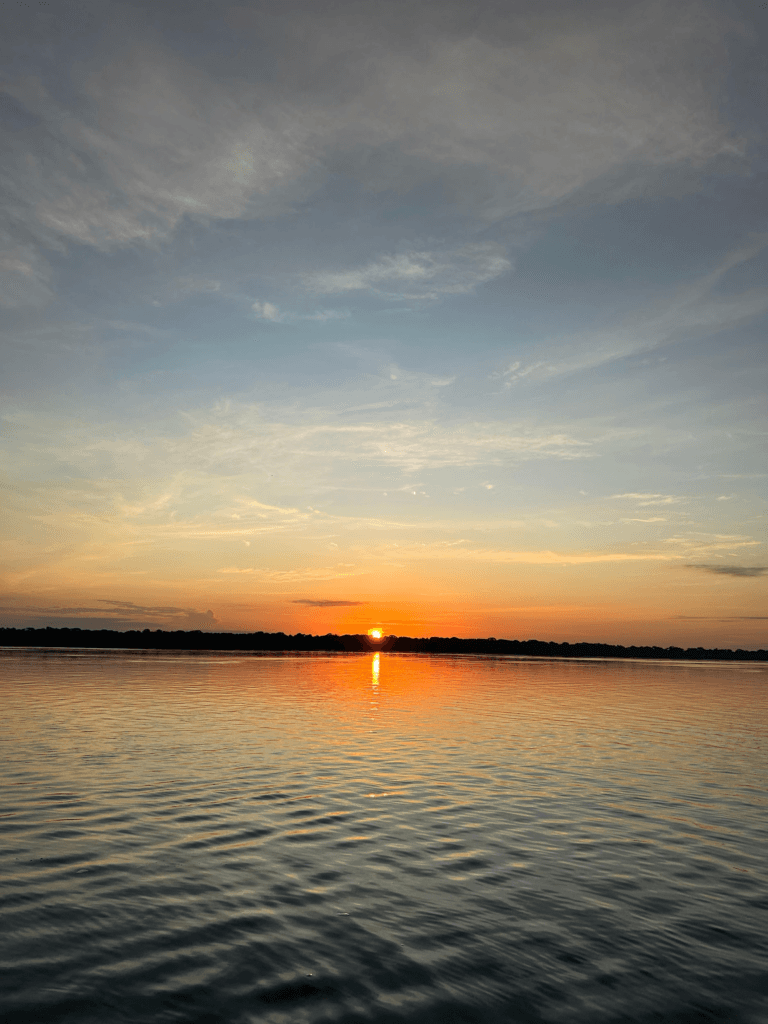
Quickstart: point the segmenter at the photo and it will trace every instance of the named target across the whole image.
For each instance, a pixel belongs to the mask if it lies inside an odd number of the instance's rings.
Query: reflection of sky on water
[[[0,894],[10,926],[0,932],[0,955],[14,972],[14,1020],[66,1019],[77,1004],[81,1024],[111,1020],[117,991],[133,1024],[152,1024],[180,1005],[186,1020],[278,1019],[327,1020],[392,1019],[387,1003],[405,1006],[401,1019],[498,1021],[522,1019],[590,1024],[594,1021],[757,1020],[763,1002],[765,872],[767,665],[449,657],[394,654],[223,657],[0,649],[0,699],[4,720],[0,801],[7,816],[0,851]]]

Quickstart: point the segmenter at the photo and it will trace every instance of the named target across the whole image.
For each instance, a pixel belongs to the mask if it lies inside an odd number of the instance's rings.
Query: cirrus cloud
[[[360,291],[366,291],[385,296],[406,299],[435,299],[441,295],[470,293],[479,286],[510,271],[512,266],[504,248],[496,243],[467,244],[459,248],[430,251],[409,251],[398,254],[385,255],[356,269],[337,272],[324,272],[308,275],[305,280],[310,290],[326,294]]]

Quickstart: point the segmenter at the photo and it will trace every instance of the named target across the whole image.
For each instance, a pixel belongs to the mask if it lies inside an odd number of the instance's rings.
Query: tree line
[[[404,653],[505,655],[533,657],[622,658],[659,658],[663,659],[768,661],[768,650],[690,648],[650,646],[626,646],[592,642],[560,643],[535,640],[512,640],[489,638],[430,637],[426,638],[388,636],[376,641],[364,634],[322,635],[255,632],[243,633],[191,631],[86,629],[50,627],[0,628],[0,646],[167,650],[272,651],[365,652],[379,650]]]

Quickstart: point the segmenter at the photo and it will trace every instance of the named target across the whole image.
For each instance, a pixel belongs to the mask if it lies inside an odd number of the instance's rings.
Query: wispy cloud
[[[666,517],[655,516],[651,517],[646,517],[622,518],[620,522],[624,523],[636,522],[643,523],[656,523],[667,522]]]
[[[759,233],[727,253],[711,270],[691,281],[684,282],[642,308],[633,309],[606,328],[550,336],[542,341],[526,360],[518,360],[492,375],[492,379],[502,379],[506,389],[523,378],[539,381],[595,368],[606,363],[664,347],[694,335],[702,336],[719,332],[756,319],[768,311],[768,288],[759,287],[728,295],[719,294],[716,289],[725,276],[733,269],[752,260],[763,252],[768,244],[768,236]],[[546,359],[539,358],[542,349],[548,354]]]
[[[50,286],[50,271],[45,261],[33,245],[14,242],[7,232],[0,232],[0,306],[12,309],[30,306],[42,306],[52,298],[53,292]]]
[[[682,557],[693,558],[697,556],[704,557],[711,555],[722,557],[718,552],[734,555],[737,551],[748,547],[753,548],[762,546],[762,542],[747,535],[737,534],[719,534],[700,531],[693,531],[666,538],[665,544],[679,551]]]
[[[340,498],[350,492],[398,492],[416,472],[483,467],[487,483],[489,467],[513,467],[535,460],[571,462],[596,455],[590,443],[562,432],[536,430],[508,423],[442,423],[431,420],[351,423],[327,410],[292,411],[298,422],[269,421],[260,406],[224,401],[211,409],[194,411],[159,428],[43,415],[10,417],[3,439],[9,465],[24,466],[25,479],[15,481],[7,493],[6,508],[18,518],[18,535],[32,532],[42,539],[33,547],[18,544],[12,531],[0,559],[7,569],[6,586],[28,574],[37,579],[54,560],[70,577],[92,572],[92,561],[120,569],[123,574],[146,567],[151,554],[170,544],[194,545],[206,575],[221,567],[235,576],[297,582],[348,576],[349,567],[318,567],[311,557],[298,577],[279,561],[266,570],[259,560],[269,537],[286,537],[308,546],[320,523],[346,531],[401,531],[415,526],[411,515],[388,501],[372,515],[348,507]],[[424,505],[432,488],[416,477],[408,487]],[[233,541],[245,557],[244,541],[250,542],[248,563],[219,547]],[[340,496],[331,509],[308,508],[321,495]],[[260,496],[286,494],[303,496],[302,505]],[[112,586],[113,574],[102,581]]]
[[[657,561],[662,562],[675,561],[683,556],[666,552],[642,552],[558,551],[546,550],[518,551],[499,549],[460,547],[441,542],[428,542],[421,544],[399,544],[385,545],[377,549],[377,555],[398,560],[422,560],[445,559],[496,564],[545,565],[561,566],[606,563],[641,562]]]
[[[492,372],[489,379],[496,380],[501,380],[505,389],[511,388],[516,382],[525,378],[542,370],[548,371],[548,364],[544,361],[537,361],[525,365],[520,361],[515,361],[502,370]]]
[[[333,567],[292,569],[291,570],[269,569],[257,567],[223,567],[218,570],[219,574],[238,576],[250,576],[276,584],[292,584],[307,581],[326,581],[345,578],[355,575],[360,575],[361,570],[352,571],[356,567],[345,564]]]
[[[701,564],[689,563],[686,567],[700,570],[711,573],[730,576],[738,578],[752,578],[762,576],[768,574],[768,567],[718,564]]]
[[[628,493],[617,494],[611,495],[611,500],[631,500],[641,507],[656,505],[667,505],[676,504],[688,500],[681,496],[647,493],[628,492]]]
[[[156,628],[184,630],[213,628],[219,621],[210,610],[202,612],[195,609],[161,605],[155,606],[145,606],[126,601],[99,598],[95,605],[56,605],[50,606],[27,604],[22,602],[10,604],[0,607],[0,612],[7,621],[32,625],[80,626],[84,628],[146,628],[152,626]]]
[[[323,322],[347,319],[350,315],[349,310],[324,309],[308,314],[303,314],[282,310],[274,303],[257,301],[252,304],[252,310],[258,319],[265,320],[276,323],[293,323],[301,321]]]
[[[322,322],[347,319],[352,314],[347,310],[323,309],[310,314],[301,314],[297,315],[297,319],[308,321]]]
[[[512,266],[503,247],[496,243],[467,244],[460,248],[426,251],[410,251],[393,255],[386,255],[357,269],[338,272],[325,272],[310,274],[305,279],[306,286],[312,291],[325,294],[362,291],[404,299],[435,299],[442,295],[471,293],[480,285],[507,273]]]
[[[23,140],[35,145],[33,161],[27,158],[20,140],[5,154],[10,165],[11,200],[26,213],[28,226],[45,245],[54,246],[65,240],[104,248],[134,242],[148,242],[168,235],[185,215],[196,219],[237,217],[245,213],[255,197],[296,176],[306,164],[302,146],[308,132],[286,132],[287,121],[279,127],[247,110],[248,87],[236,93],[168,51],[132,40],[97,71],[80,81],[76,108],[67,109],[35,78],[4,85],[17,102],[40,121],[40,128]]]
[[[329,608],[334,607],[346,607],[361,606],[368,602],[356,601],[321,599],[295,599],[291,603],[315,607]]]
[[[274,464],[283,471],[306,460],[317,461],[320,455],[325,466],[338,462],[365,460],[374,465],[397,467],[407,472],[451,466],[499,465],[511,461],[543,458],[569,460],[595,457],[591,443],[560,432],[542,433],[527,432],[504,423],[475,423],[450,426],[430,421],[367,423],[346,426],[330,423],[299,425],[265,423],[255,409],[231,407],[195,428],[187,442],[168,441],[169,452],[182,450],[191,443],[200,462],[218,467],[269,466]]]
[[[229,59],[196,67],[182,56],[182,47],[164,47],[136,7],[111,42],[103,60],[72,68],[67,90],[52,92],[31,61],[24,77],[2,83],[8,112],[1,154],[8,208],[6,257],[17,269],[16,301],[43,302],[47,293],[44,250],[59,251],[70,243],[105,249],[164,240],[185,220],[199,223],[276,214],[320,188],[328,173],[340,168],[371,190],[397,190],[439,180],[453,204],[469,205],[487,221],[551,206],[597,182],[618,198],[668,189],[664,170],[676,165],[701,166],[719,157],[740,158],[744,146],[720,117],[716,85],[727,69],[726,24],[709,5],[689,1],[631,4],[611,18],[573,20],[567,12],[540,19],[513,4],[485,14],[481,26],[455,31],[427,6],[414,17],[407,46],[393,28],[387,5],[369,5],[347,18],[325,4],[303,9],[300,18],[287,9],[266,20],[243,8],[229,8],[225,20],[242,25],[239,36],[273,53],[282,74],[260,78],[260,61],[232,74]],[[311,282],[316,291],[345,292],[365,290],[424,298],[469,291],[509,270],[502,249],[490,243],[441,252],[415,249],[380,258],[355,269],[315,275]],[[47,64],[71,60],[65,41],[51,37]]]
[[[392,187],[393,178],[412,178],[439,168],[454,197],[473,201],[489,219],[549,205],[613,172],[615,192],[664,190],[669,185],[653,169],[684,161],[699,165],[719,154],[739,152],[739,144],[722,121],[712,95],[712,82],[725,62],[724,27],[711,10],[698,3],[641,3],[624,9],[615,19],[576,19],[553,12],[545,19],[531,16],[525,5],[507,5],[470,32],[420,34],[418,17],[412,29],[421,43],[399,52],[368,45],[358,95],[345,112],[369,147],[359,153],[361,174],[376,187]],[[339,25],[338,48],[348,54],[351,34]]]

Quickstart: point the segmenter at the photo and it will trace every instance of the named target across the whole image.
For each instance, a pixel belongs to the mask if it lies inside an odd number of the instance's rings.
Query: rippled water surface
[[[392,655],[265,656],[169,653],[0,650],[0,757],[0,1009],[6,1022],[440,1022],[763,1022],[768,1020],[768,826],[767,803],[768,665],[593,661],[537,661]]]

